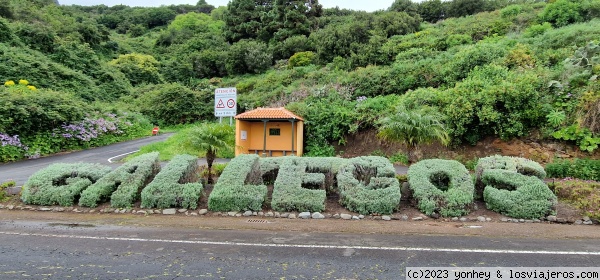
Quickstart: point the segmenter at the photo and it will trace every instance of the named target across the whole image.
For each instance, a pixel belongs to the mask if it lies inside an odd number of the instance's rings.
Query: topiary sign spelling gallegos
[[[339,195],[341,204],[349,210],[361,214],[390,214],[397,210],[400,204],[400,188],[393,166],[387,158],[370,156],[350,159],[297,157],[261,158],[256,155],[239,155],[228,164],[208,197],[208,208],[213,211],[261,211],[266,204],[268,192],[267,184],[273,184],[271,208],[276,211],[324,211],[327,194],[335,192]],[[71,206],[77,204],[86,207],[94,207],[109,200],[112,207],[132,207],[139,199],[143,208],[161,208],[178,207],[196,209],[204,187],[198,182],[196,157],[186,155],[176,156],[162,171],[158,162],[158,153],[151,153],[137,157],[114,170],[97,164],[54,164],[33,174],[24,186],[21,197],[22,201],[29,204]],[[525,159],[495,156],[480,160],[477,169],[477,186],[485,186],[477,188],[465,167],[457,161],[445,160],[425,160],[411,166],[408,172],[410,187],[421,211],[428,215],[436,213],[442,216],[461,216],[469,213],[476,193],[480,189],[488,208],[515,218],[539,218],[551,213],[557,198],[541,180],[545,175],[543,168],[536,163]]]

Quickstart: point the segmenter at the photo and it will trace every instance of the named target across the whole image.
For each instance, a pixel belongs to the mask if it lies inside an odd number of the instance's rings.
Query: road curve
[[[162,135],[148,137],[114,144],[102,147],[50,156],[32,160],[26,160],[10,163],[0,164],[0,183],[10,179],[15,180],[17,185],[23,185],[30,176],[37,171],[44,168],[53,163],[63,162],[64,163],[75,163],[79,162],[92,163],[99,163],[114,167],[120,165],[114,162],[110,163],[107,159],[138,150],[142,146],[155,142],[163,141],[172,135],[172,133],[160,134]]]

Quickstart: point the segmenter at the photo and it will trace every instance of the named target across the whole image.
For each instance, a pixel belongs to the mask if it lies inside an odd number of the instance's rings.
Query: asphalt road
[[[32,160],[26,160],[10,163],[0,164],[0,183],[13,178],[18,185],[24,184],[29,177],[37,171],[44,168],[53,163],[60,163],[58,162],[71,163],[83,162],[88,163],[99,163],[114,167],[118,166],[121,163],[110,163],[108,159],[124,154],[133,152],[137,150],[142,146],[155,142],[162,141],[173,135],[170,133],[139,139],[91,149],[45,157]],[[115,158],[117,161],[119,158]]]
[[[600,267],[600,242],[593,240],[519,238],[459,236],[438,236],[391,234],[358,234],[246,230],[206,230],[200,225],[196,228],[161,228],[151,227],[62,223],[38,221],[0,220],[0,279],[186,279],[209,278],[234,279],[403,279],[406,267],[434,266],[481,267]]]
[[[129,153],[136,151],[142,146],[155,142],[163,141],[172,135],[171,133],[124,142],[102,147],[45,157],[37,159],[0,164],[0,183],[9,180],[15,180],[17,186],[23,185],[32,174],[48,166],[53,163],[75,163],[79,162],[92,163],[100,163],[115,168],[121,164],[118,160]],[[404,166],[395,166],[397,174],[406,174],[408,167]],[[221,163],[228,162],[228,159],[216,159],[216,163]],[[205,159],[199,159],[199,164],[206,164]],[[107,161],[111,158],[111,162]]]

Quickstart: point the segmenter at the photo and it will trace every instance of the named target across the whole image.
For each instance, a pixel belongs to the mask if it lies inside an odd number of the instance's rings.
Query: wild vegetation
[[[309,155],[331,156],[335,154],[334,144],[344,144],[346,135],[366,128],[379,128],[379,118],[397,115],[397,107],[416,113],[426,109],[440,113],[432,121],[442,124],[449,137],[436,138],[452,145],[473,144],[487,135],[506,139],[528,135],[535,129],[545,138],[568,141],[589,152],[596,151],[600,142],[600,81],[600,50],[598,39],[600,32],[600,0],[558,0],[553,2],[486,0],[423,1],[397,0],[386,10],[369,13],[335,8],[325,10],[317,1],[287,0],[260,1],[250,0],[233,0],[225,7],[214,7],[202,0],[195,5],[176,5],[148,8],[123,6],[63,6],[52,0],[1,0],[0,5],[0,75],[5,85],[0,87],[0,161],[9,161],[67,150],[102,145],[147,134],[152,124],[168,125],[212,119],[212,95],[216,87],[237,87],[239,112],[262,106],[285,106],[306,119],[306,150]]]

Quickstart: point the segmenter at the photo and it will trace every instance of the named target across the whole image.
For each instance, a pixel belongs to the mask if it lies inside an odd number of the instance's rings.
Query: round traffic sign
[[[235,106],[235,100],[233,99],[229,99],[227,102],[227,107],[230,108],[234,108]]]

